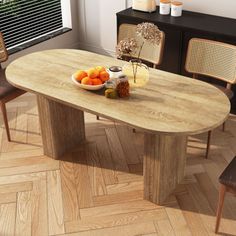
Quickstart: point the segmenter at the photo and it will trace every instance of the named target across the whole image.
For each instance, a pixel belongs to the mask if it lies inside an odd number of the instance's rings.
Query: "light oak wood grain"
[[[38,96],[38,103],[39,115],[41,126],[43,145],[45,154],[55,159],[59,158],[69,150],[76,147],[83,142],[85,138],[84,121],[84,116],[83,112],[77,109],[74,109],[41,96]]]
[[[232,159],[236,153],[235,143],[236,131],[236,117],[231,114],[226,130],[223,134],[221,127],[215,130],[212,142],[213,148],[208,160],[203,159],[204,146],[206,135],[202,134],[190,138],[191,142],[188,142],[187,163],[186,170],[188,174],[167,199],[161,207],[143,200],[143,190],[121,192],[124,188],[117,188],[117,193],[97,196],[93,195],[97,192],[96,185],[86,187],[85,192],[89,190],[92,194],[92,206],[82,210],[77,200],[77,190],[75,178],[75,171],[77,171],[76,178],[83,180],[84,171],[78,172],[77,167],[81,161],[77,154],[69,153],[60,161],[43,156],[42,147],[33,147],[30,143],[31,133],[35,125],[39,122],[32,118],[33,114],[38,118],[35,96],[29,93],[20,97],[19,106],[26,106],[27,123],[32,122],[31,126],[27,126],[27,143],[7,146],[6,137],[4,127],[0,127],[0,140],[1,144],[0,159],[0,173],[4,173],[0,178],[0,185],[14,185],[14,193],[0,193],[0,205],[16,204],[12,218],[8,219],[9,211],[3,210],[4,227],[9,228],[5,224],[9,219],[13,223],[10,236],[25,231],[17,235],[27,235],[30,227],[32,231],[31,235],[48,236],[49,232],[44,230],[51,228],[51,221],[46,220],[49,214],[48,204],[49,192],[44,189],[48,185],[47,172],[52,171],[53,162],[58,169],[62,186],[60,194],[63,199],[64,224],[71,224],[71,229],[77,230],[76,222],[80,222],[83,228],[89,230],[72,233],[64,233],[59,236],[102,236],[106,235],[123,236],[147,236],[162,235],[166,236],[199,235],[203,229],[192,224],[192,222],[199,224],[199,216],[209,236],[214,235],[215,221],[215,206],[218,200],[217,187],[218,175]],[[113,165],[105,130],[122,126],[122,124],[115,124],[111,121],[103,118],[97,121],[93,114],[85,114],[86,126],[90,131],[88,139],[90,144],[97,146],[97,157],[100,162],[93,162],[93,167],[87,172],[94,176],[102,170],[102,174],[105,181],[106,188],[112,185],[119,185],[128,182],[143,181],[142,172],[142,157],[139,163],[128,166],[128,172],[117,172]],[[220,230],[220,235],[235,235],[236,229],[235,217],[236,209],[236,199],[233,195],[226,196]],[[141,156],[144,148],[144,134],[137,130],[133,139],[124,136],[123,141],[134,145]],[[158,211],[164,209],[169,217],[163,218],[156,217]],[[10,103],[10,113],[14,113],[18,104],[18,98],[14,103]],[[33,189],[25,192],[25,182],[33,182]],[[10,117],[10,123],[14,123],[18,116],[23,116],[22,112]],[[131,161],[127,156],[130,151],[122,146],[126,160]],[[37,191],[34,186],[41,180],[43,184]],[[18,214],[19,209],[21,213],[20,221]],[[79,210],[83,213],[80,218]],[[186,202],[185,195],[189,195]],[[0,115],[0,124],[3,119]],[[0,231],[5,236],[5,231]],[[73,163],[72,158],[77,163]],[[107,215],[111,215],[110,220]],[[101,228],[109,226],[111,228]],[[28,202],[29,198],[32,205]]]
[[[116,172],[115,173],[114,162],[113,164],[111,153],[109,148],[107,148],[109,144],[107,140],[107,136],[105,134],[105,130],[104,132],[104,136],[94,136],[92,140],[97,143],[97,150],[100,163],[102,167],[102,171],[105,183],[108,185],[118,183],[118,180]]]
[[[112,65],[123,65],[127,62],[125,62],[108,57],[84,51],[76,50],[60,49],[37,52],[27,55],[16,60],[9,65],[6,71],[6,76],[9,82],[15,86],[49,98],[55,101],[104,117],[124,123],[147,132],[171,134],[190,134],[199,133],[210,130],[218,126],[224,122],[228,116],[230,108],[230,104],[228,99],[221,91],[209,84],[196,80],[154,69],[150,69],[150,81],[145,87],[132,90],[130,99],[124,100],[117,100],[107,99],[94,93],[77,88],[70,79],[71,75],[78,69],[86,70],[90,67],[103,64],[106,68]],[[110,109],[115,106],[117,109]]]
[[[29,181],[30,182],[24,182],[24,184],[20,183],[19,185],[19,183],[15,183],[11,184],[0,185],[0,194],[9,193],[15,193],[19,191],[28,191],[32,190],[33,186],[33,183]]]
[[[16,196],[17,194],[13,192],[11,193],[1,193],[0,196],[0,204],[8,203],[12,203],[16,202]]]
[[[88,173],[90,181],[91,187],[93,190],[93,196],[99,196],[106,195],[107,193],[107,191],[104,179],[102,173],[101,166],[100,168],[100,163],[97,152],[97,147],[95,143],[88,145],[87,152],[87,156],[86,154],[87,159],[88,169]]]
[[[77,197],[76,184],[74,173],[72,159],[67,160],[69,161],[61,161],[60,164],[60,171],[61,181],[62,195],[64,211],[64,221],[75,221],[79,219],[79,206]]]
[[[8,204],[2,204],[0,207],[0,231],[1,235],[5,235],[8,236],[14,235],[15,223],[15,217],[16,203],[10,203]]]
[[[169,221],[170,220],[165,219],[164,220],[154,221],[154,223],[157,233],[157,235],[166,236],[175,236],[174,230],[173,229]]]
[[[183,179],[186,161],[185,156],[187,139],[187,135],[199,133],[213,129],[225,121],[229,115],[230,105],[228,98],[216,88],[203,82],[157,70],[150,69],[150,81],[147,86],[133,90],[129,99],[112,100],[93,92],[83,90],[75,87],[70,79],[71,75],[78,69],[87,69],[102,63],[107,67],[112,64],[121,65],[126,63],[115,59],[79,50],[61,50],[44,51],[31,54],[18,59],[9,65],[6,72],[8,81],[15,86],[37,94],[40,120],[44,150],[45,154],[55,159],[60,158],[67,152],[83,143],[85,138],[84,111],[120,122],[145,132],[144,179],[144,198],[158,204],[163,203],[169,195]],[[128,164],[134,164],[139,161],[134,149],[130,151],[129,145],[122,141],[127,134],[120,129],[117,133],[116,128],[110,128],[105,130],[116,173],[129,171]],[[89,183],[85,184],[89,176],[87,167],[79,164],[79,169],[84,172],[83,182],[76,176],[79,203],[86,207],[92,207],[92,193],[88,190]],[[105,179],[102,189],[102,194],[106,192],[104,187],[106,183]],[[135,156],[132,160],[126,157],[125,150],[130,157]],[[87,196],[80,190],[87,192]],[[94,185],[94,180],[90,183]]]
[[[128,167],[126,159],[125,154],[122,147],[118,136],[115,128],[109,128],[111,129],[106,129],[106,134],[112,157],[115,169],[118,171],[123,172],[128,172]]]
[[[31,235],[31,222],[32,224],[31,217],[31,207],[32,209],[31,192],[29,191],[25,191],[27,192],[19,192],[17,198],[17,203],[16,222],[16,235],[20,235],[29,236]]]
[[[186,161],[186,151],[187,137],[183,136],[171,136],[150,134],[146,134],[145,139],[144,171],[144,198],[153,202],[159,204],[163,203],[168,196],[177,186],[183,179]]]
[[[119,137],[120,142],[123,149],[126,154],[126,158],[128,166],[130,164],[135,164],[139,163],[139,155],[136,149],[134,144],[131,142],[126,142],[126,140],[130,140],[134,139],[134,135],[132,131],[132,130],[127,127],[119,125],[117,125],[116,128],[117,133]]]
[[[93,197],[94,206],[113,205],[111,204],[119,203],[123,203],[128,201],[132,201],[141,200],[143,199],[143,191],[141,190],[137,190],[133,191],[125,192],[125,195],[123,192],[114,194],[110,194],[101,196],[97,196]]]
[[[182,210],[183,208],[183,215],[185,219],[192,234],[194,234],[194,232],[198,232],[200,236],[201,235],[204,236],[208,236],[208,233],[204,226],[204,225],[203,221],[199,214],[195,213],[197,212],[197,209],[192,204],[192,200],[189,194],[181,194],[176,196],[177,200],[181,208]]]
[[[56,171],[51,171],[47,172],[47,189],[48,199],[47,197],[48,203],[48,212],[49,230],[49,234],[52,235],[61,234],[65,233],[64,224],[63,209],[61,191],[61,184],[60,171],[58,170]]]
[[[35,181],[34,182],[33,190],[31,193],[32,208],[31,211],[32,223],[31,228],[32,226],[32,231],[31,235],[34,236],[48,235],[48,227],[46,227],[48,224],[48,217],[47,196],[47,188],[46,190],[47,185],[46,178],[41,178]]]
[[[158,209],[162,208],[162,207],[145,200],[136,200],[138,201],[126,202],[118,204],[107,205],[102,207],[102,206],[93,207],[89,208],[81,209],[80,213],[82,218],[85,217],[93,217],[95,214],[97,218],[98,217],[125,213],[137,212],[140,210],[151,210]]]
[[[167,218],[167,215],[164,209],[157,209],[159,210],[146,211],[136,212],[123,214],[115,215],[109,215],[101,217],[95,217],[97,216],[90,217],[86,217],[82,220],[81,221],[73,222],[66,223],[66,232],[73,232],[80,231],[93,230],[101,228],[105,228],[117,226],[122,225],[133,224],[142,223],[148,221],[153,218],[156,218],[156,220],[162,220]]]
[[[77,193],[78,203],[80,208],[85,208],[92,207],[93,205],[92,195],[93,189],[92,191],[91,187],[88,170],[87,161],[86,154],[87,156],[86,148],[82,148],[75,152],[73,154],[73,161],[79,163],[74,163],[73,167],[74,169],[75,180]]]
[[[183,215],[183,213],[180,208],[179,208],[177,204],[173,207],[174,208],[169,207],[165,209],[169,218],[170,224],[172,225],[174,232],[176,236],[190,236],[192,235],[189,227]]]

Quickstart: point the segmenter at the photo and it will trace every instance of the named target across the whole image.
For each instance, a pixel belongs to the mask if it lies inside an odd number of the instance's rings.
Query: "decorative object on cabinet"
[[[132,6],[133,10],[135,10],[147,12],[151,13],[152,12],[156,11],[156,0],[133,0],[132,2]]]
[[[171,3],[171,16],[175,17],[179,17],[182,16],[183,3],[182,2],[174,1],[172,2]]]

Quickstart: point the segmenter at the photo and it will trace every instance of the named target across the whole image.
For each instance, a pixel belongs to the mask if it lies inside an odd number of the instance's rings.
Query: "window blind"
[[[3,34],[5,43],[7,48],[10,48],[40,36],[59,29],[63,28],[62,15],[61,4],[61,0],[0,0],[0,30]]]

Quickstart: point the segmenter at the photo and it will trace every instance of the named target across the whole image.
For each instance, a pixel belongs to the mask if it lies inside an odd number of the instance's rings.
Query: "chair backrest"
[[[0,31],[0,63],[6,61],[8,59],[8,55],[5,45],[2,33]]]
[[[154,45],[148,42],[144,44],[140,57],[140,59],[144,60],[151,63],[155,66],[157,66],[161,64],[163,55],[164,48],[165,36],[164,32],[162,32],[162,37],[161,41],[159,45]],[[137,25],[131,24],[121,24],[119,28],[118,35],[118,42],[126,38],[135,38],[138,43],[139,47],[141,45],[142,41],[141,37],[137,36],[136,31],[136,29]],[[137,53],[133,56],[136,57],[138,56],[138,53]]]
[[[193,38],[189,42],[186,61],[185,68],[187,72],[195,74],[199,74],[209,76],[226,82],[230,84],[236,83],[236,46],[220,42],[205,39]]]

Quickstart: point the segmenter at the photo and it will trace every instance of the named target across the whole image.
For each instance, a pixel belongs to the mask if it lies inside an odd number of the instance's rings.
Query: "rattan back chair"
[[[160,65],[162,61],[164,48],[165,38],[165,33],[161,31],[162,35],[161,41],[159,45],[154,45],[150,43],[146,42],[143,47],[140,57],[142,60],[152,63],[154,68],[156,68]],[[142,41],[140,37],[136,35],[136,29],[137,25],[132,24],[128,24],[124,23],[126,24],[122,24],[119,26],[118,37],[118,42],[126,38],[135,38],[138,43],[139,47],[141,45]],[[134,58],[138,56],[138,52],[135,52],[137,53],[133,56]]]
[[[5,74],[5,69],[2,69],[1,64],[0,65],[0,105],[3,116],[3,118],[6,130],[7,136],[8,141],[11,141],[10,133],[9,128],[7,116],[6,106],[5,104],[15,98],[25,93],[25,91],[18,89],[13,86],[7,82]],[[2,33],[0,31],[0,63],[5,62],[8,58],[8,54],[5,45]]]
[[[226,94],[226,95],[230,100],[233,96],[233,93],[231,89],[232,84],[236,84],[236,46],[220,42],[204,39],[194,38],[189,41],[186,62],[185,67],[186,71],[193,74],[193,78],[198,78],[198,75],[203,75],[211,77],[226,82],[225,88],[224,86],[214,85],[219,89]],[[210,148],[211,135],[211,131],[209,131],[208,136],[206,154],[206,158],[208,157]],[[225,124],[223,124],[223,131],[225,128]]]

